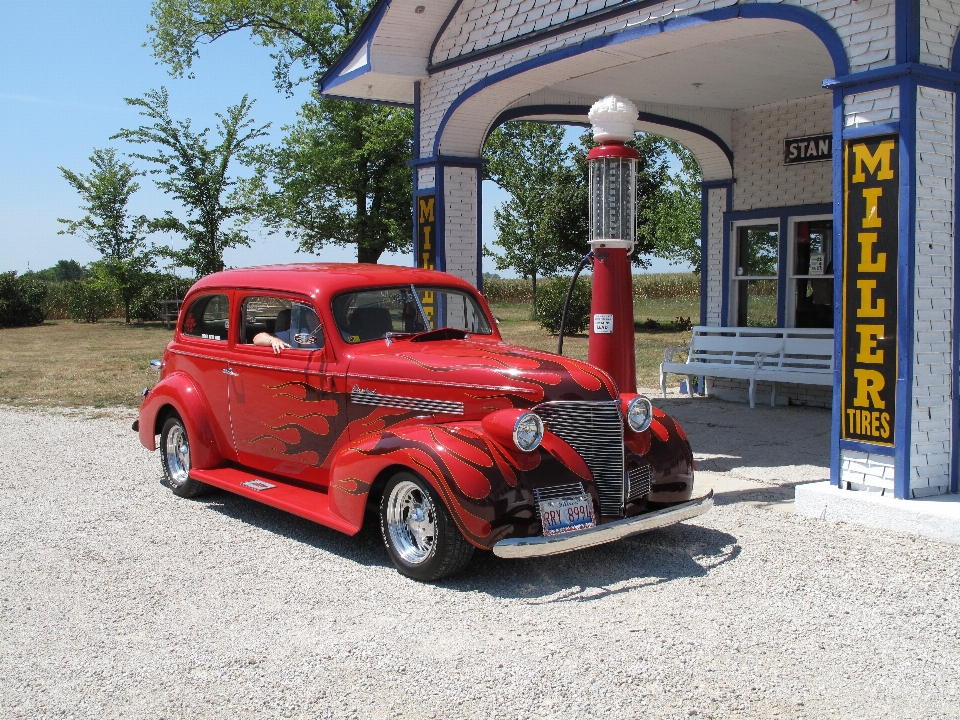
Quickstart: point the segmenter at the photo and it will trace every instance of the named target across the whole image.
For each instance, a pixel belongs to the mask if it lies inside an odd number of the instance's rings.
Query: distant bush
[[[70,315],[75,322],[97,323],[102,318],[119,315],[119,298],[116,283],[107,275],[95,275],[90,278],[81,282],[71,283],[69,303]]]
[[[33,273],[36,279],[48,282],[56,282],[60,283],[84,280],[91,276],[91,270],[74,260],[60,260],[54,266]]]
[[[162,319],[160,300],[167,300],[182,299],[193,281],[189,279],[180,278],[164,273],[149,273],[143,288],[139,295],[131,304],[131,317],[140,321],[152,321]]]
[[[542,328],[553,334],[559,334],[563,308],[571,278],[557,277],[545,281],[538,287],[537,300],[537,320]],[[577,281],[572,294],[564,331],[565,336],[584,332],[588,326],[591,302],[591,286],[587,279],[580,277]]]
[[[21,327],[41,324],[44,319],[44,302],[47,292],[46,286],[41,282],[29,276],[18,276],[14,270],[0,274],[0,327]]]

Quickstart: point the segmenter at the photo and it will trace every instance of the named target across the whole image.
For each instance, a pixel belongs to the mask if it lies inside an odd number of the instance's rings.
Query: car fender
[[[649,497],[650,502],[674,503],[687,501],[692,498],[694,481],[694,464],[692,452],[687,436],[678,422],[658,408],[654,408],[654,416],[649,429],[638,435],[649,434],[646,444],[648,449],[647,458],[652,467],[651,490]],[[628,442],[627,446],[629,451],[632,443]]]
[[[532,491],[522,475],[536,471],[545,471],[556,477],[565,469],[592,484],[592,477],[581,458],[563,441],[552,435],[546,446],[531,452],[523,452],[503,447],[482,430],[480,422],[408,426],[363,437],[340,450],[332,464],[328,491],[330,511],[359,529],[362,523],[369,492],[380,474],[389,467],[406,467],[430,483],[442,499],[464,537],[475,546],[486,549],[513,530],[513,522],[521,515],[527,523],[532,519]]]
[[[140,409],[138,430],[141,443],[149,450],[156,450],[156,435],[160,429],[156,427],[157,417],[163,407],[171,406],[183,421],[190,439],[192,468],[205,469],[221,466],[224,461],[224,454],[218,444],[212,423],[210,421],[211,414],[203,396],[195,384],[187,375],[180,373],[173,373],[163,378],[147,395]]]

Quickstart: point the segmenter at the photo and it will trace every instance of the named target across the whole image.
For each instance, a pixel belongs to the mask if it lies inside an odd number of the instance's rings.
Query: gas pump
[[[593,279],[588,361],[609,373],[621,393],[636,393],[636,378],[631,260],[636,234],[636,170],[639,153],[624,143],[633,139],[638,111],[633,102],[612,94],[594,104],[588,115],[593,126],[594,138],[601,144],[590,151],[587,157],[589,172],[589,239],[593,256]]]

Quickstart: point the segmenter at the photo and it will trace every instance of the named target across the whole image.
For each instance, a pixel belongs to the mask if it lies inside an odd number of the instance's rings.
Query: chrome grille
[[[536,406],[531,410],[541,417],[547,429],[568,443],[584,460],[593,475],[599,497],[601,515],[616,517],[623,515],[624,497],[624,470],[623,427],[619,402],[557,401]]]
[[[628,478],[627,501],[630,502],[641,498],[649,493],[651,489],[652,471],[650,464],[644,465],[632,468],[628,472]]]
[[[535,509],[537,520],[541,519],[539,503],[545,500],[556,499],[586,494],[582,483],[577,482],[569,484],[555,486],[543,488],[535,488],[533,491],[535,498]]]

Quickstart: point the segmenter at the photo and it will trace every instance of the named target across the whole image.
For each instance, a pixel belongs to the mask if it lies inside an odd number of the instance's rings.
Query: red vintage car
[[[681,427],[642,396],[620,394],[607,374],[584,362],[504,343],[484,298],[469,284],[443,272],[373,265],[304,264],[230,270],[205,277],[193,286],[184,301],[175,334],[160,363],[160,382],[146,394],[135,427],[145,448],[159,449],[165,480],[176,495],[192,498],[213,485],[351,534],[359,532],[368,510],[377,512],[388,553],[400,572],[420,580],[435,580],[462,570],[477,547],[507,559],[551,555],[603,543],[699,515],[713,506],[712,493],[692,500],[694,470],[690,446]]]

